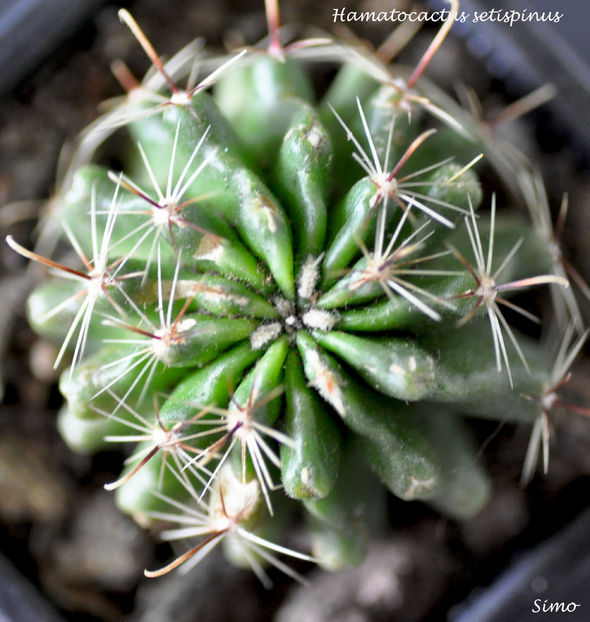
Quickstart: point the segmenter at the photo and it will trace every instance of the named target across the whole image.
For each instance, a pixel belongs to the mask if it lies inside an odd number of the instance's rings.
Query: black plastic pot
[[[449,622],[532,622],[540,620],[550,620],[576,622],[587,622],[590,618],[590,508],[567,527],[553,537],[522,556],[488,588],[475,590],[468,601],[454,609],[449,616]]]
[[[61,42],[70,36],[105,0],[0,0],[0,95],[7,92]]]

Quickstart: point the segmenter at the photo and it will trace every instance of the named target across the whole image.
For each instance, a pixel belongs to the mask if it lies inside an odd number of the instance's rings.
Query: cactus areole
[[[562,302],[568,279],[555,270],[548,243],[538,228],[513,216],[491,190],[485,199],[476,171],[496,160],[529,170],[512,151],[455,112],[422,75],[452,25],[459,3],[451,1],[447,19],[414,71],[389,67],[385,47],[371,53],[331,39],[305,39],[286,46],[280,40],[277,2],[266,2],[270,44],[204,63],[205,78],[178,87],[202,52],[190,46],[164,64],[127,10],[119,13],[155,66],[141,83],[119,65],[117,71],[129,93],[81,135],[76,156],[47,218],[62,223],[63,237],[78,259],[65,265],[7,240],[16,251],[51,268],[51,274],[29,297],[29,316],[35,331],[62,343],[56,365],[64,365],[60,386],[66,401],[57,423],[66,442],[77,451],[93,452],[114,442],[137,445],[117,480],[106,484],[122,510],[148,524],[164,522],[164,539],[197,538],[195,546],[163,568],[145,571],[148,578],[195,565],[220,542],[233,562],[249,565],[267,585],[266,564],[301,578],[284,560],[285,555],[335,569],[361,560],[370,530],[380,521],[386,490],[405,500],[423,500],[456,520],[472,516],[484,507],[490,495],[490,483],[477,455],[464,417],[480,417],[533,424],[534,434],[526,468],[533,469],[559,382],[549,366],[544,344],[517,332],[502,314],[508,308],[531,320],[533,311],[509,301],[512,292],[550,285]],[[308,524],[310,556],[278,545],[279,528],[297,500]],[[95,149],[114,131],[130,136],[120,172],[93,163]],[[313,60],[336,62],[336,77],[318,101],[310,78]],[[576,329],[568,329],[558,371],[564,376],[582,341],[568,351]]]

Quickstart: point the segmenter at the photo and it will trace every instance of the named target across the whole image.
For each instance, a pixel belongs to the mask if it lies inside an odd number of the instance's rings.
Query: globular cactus
[[[568,352],[574,333],[569,328],[553,372],[542,343],[511,328],[501,311],[505,307],[533,320],[532,312],[508,300],[513,292],[547,284],[565,289],[568,280],[554,273],[547,241],[537,230],[496,203],[494,189],[485,188],[488,210],[478,209],[484,195],[476,173],[492,143],[438,102],[434,88],[423,85],[422,73],[450,27],[458,6],[452,1],[450,17],[414,72],[388,68],[382,57],[328,39],[306,40],[284,48],[279,39],[277,5],[267,0],[270,42],[266,50],[250,49],[210,64],[216,69],[197,85],[181,89],[176,82],[191,59],[186,53],[163,64],[129,13],[119,12],[159,70],[138,84],[127,78],[128,96],[86,132],[56,214],[78,259],[65,265],[39,256],[9,238],[12,248],[59,273],[38,286],[29,299],[29,316],[36,332],[63,342],[57,364],[72,356],[59,384],[67,402],[57,421],[65,441],[76,450],[93,452],[112,442],[138,443],[118,480],[109,484],[121,508],[144,523],[167,522],[166,539],[201,537],[194,547],[163,569],[145,573],[154,577],[181,565],[191,567],[221,541],[234,562],[250,565],[264,582],[267,562],[296,577],[300,576],[277,557],[285,553],[333,569],[361,560],[369,532],[383,520],[385,490],[405,500],[423,500],[453,518],[471,517],[487,503],[491,489],[463,417],[479,417],[535,424],[526,474],[533,470],[538,446],[548,434],[548,411],[584,336]],[[293,500],[299,500],[308,524],[313,558],[276,545]],[[86,162],[106,136],[124,127],[132,139],[122,155],[124,173]],[[342,67],[318,104],[304,59],[337,60]]]

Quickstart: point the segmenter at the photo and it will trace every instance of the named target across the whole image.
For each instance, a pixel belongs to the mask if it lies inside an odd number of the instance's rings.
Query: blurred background
[[[583,602],[583,606],[564,620],[590,620],[590,599],[587,594],[590,515],[585,513],[590,491],[590,421],[566,412],[554,420],[550,475],[537,477],[525,491],[518,484],[530,430],[481,424],[477,432],[484,451],[481,458],[493,473],[495,493],[492,503],[482,514],[462,524],[447,521],[423,505],[391,501],[391,532],[375,535],[375,544],[362,567],[332,575],[313,569],[305,589],[274,573],[275,589],[266,591],[249,572],[236,570],[215,554],[185,577],[177,573],[152,582],[143,578],[143,569],[157,558],[169,559],[169,551],[117,510],[102,485],[115,477],[123,457],[115,451],[92,457],[76,455],[64,446],[56,430],[55,417],[61,401],[52,369],[56,348],[34,336],[28,329],[23,310],[24,300],[37,274],[4,244],[0,248],[0,346],[3,397],[0,412],[0,620],[27,622],[34,620],[162,622],[278,621],[401,622],[529,620],[533,598]],[[161,55],[168,57],[199,34],[215,50],[257,41],[266,34],[262,0],[139,0],[114,4],[101,0],[0,0],[0,231],[33,246],[36,219],[59,178],[58,162],[63,145],[72,144],[78,132],[95,118],[101,101],[122,93],[109,68],[114,59],[123,59],[138,77],[147,70],[149,62],[128,30],[117,20],[117,8],[127,6]],[[471,12],[493,9],[562,11],[560,23],[507,24],[490,22],[458,24],[426,73],[451,93],[462,81],[476,90],[487,116],[547,81],[556,85],[556,99],[510,126],[507,131],[543,168],[552,207],[558,208],[563,192],[569,192],[570,213],[565,232],[565,250],[587,280],[590,275],[590,182],[590,41],[586,34],[590,5],[576,1],[464,0],[460,9]],[[282,20],[348,36],[344,26],[332,22],[333,9],[384,10],[410,8],[410,2],[394,4],[391,0],[282,0]],[[586,358],[578,364],[568,390],[574,403],[590,406],[589,365]],[[355,35],[376,45],[390,33],[390,23],[354,23],[349,25]],[[425,27],[401,59],[412,65],[426,47],[433,33]]]

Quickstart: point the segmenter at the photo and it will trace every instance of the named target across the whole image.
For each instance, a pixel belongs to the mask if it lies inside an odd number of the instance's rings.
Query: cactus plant
[[[115,492],[119,506],[142,522],[172,524],[162,535],[169,540],[199,536],[201,541],[163,569],[145,572],[152,578],[179,566],[192,567],[221,541],[233,562],[249,565],[265,584],[268,562],[296,579],[301,577],[277,556],[285,554],[335,569],[361,560],[370,529],[383,520],[385,490],[405,500],[422,500],[457,520],[474,515],[490,496],[490,482],[478,459],[464,417],[481,417],[534,424],[525,473],[531,477],[540,442],[547,443],[549,410],[585,335],[568,352],[575,328],[569,328],[553,370],[543,343],[510,327],[501,307],[536,321],[532,311],[508,299],[513,292],[538,286],[568,287],[564,273],[555,274],[547,238],[499,204],[493,189],[482,189],[476,172],[492,145],[427,84],[422,74],[450,28],[459,6],[452,0],[449,17],[413,72],[388,67],[383,52],[369,53],[331,39],[312,39],[285,46],[280,41],[277,3],[266,0],[270,37],[267,49],[252,49],[203,63],[214,68],[197,86],[179,87],[176,80],[193,65],[192,47],[164,65],[128,11],[119,12],[158,70],[139,83],[126,78],[129,94],[84,134],[53,219],[59,219],[79,265],[42,257],[8,237],[12,249],[56,271],[29,296],[29,320],[39,334],[62,341],[56,366],[71,358],[59,384],[66,401],[57,421],[65,441],[75,450],[93,452],[113,442],[138,443],[119,479],[104,486]],[[311,557],[274,543],[294,504],[297,499],[310,529]],[[92,162],[97,146],[113,132],[124,129],[132,139],[123,155],[124,171],[113,171]],[[318,104],[306,61],[337,59],[341,67]],[[522,168],[521,184],[539,184],[532,168],[507,150],[503,161]]]

